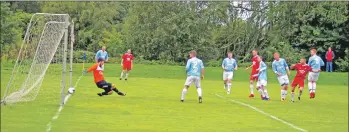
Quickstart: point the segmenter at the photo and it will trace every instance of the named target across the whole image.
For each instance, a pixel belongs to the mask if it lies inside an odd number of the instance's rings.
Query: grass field
[[[96,93],[102,91],[95,86],[91,73],[83,77],[76,87],[76,92],[69,100],[60,114],[58,119],[51,121],[59,107],[60,73],[46,76],[39,95],[35,101],[1,106],[1,132],[44,132],[47,128],[47,124],[51,122],[53,132],[108,132],[112,131],[127,132],[195,132],[199,131],[204,132],[290,132],[300,131],[294,128],[250,108],[233,102],[232,100],[248,104],[273,116],[310,132],[348,132],[348,73],[321,73],[317,89],[317,95],[315,99],[310,100],[306,90],[301,100],[294,103],[280,101],[280,92],[275,75],[269,72],[268,90],[271,97],[271,101],[263,101],[259,98],[249,99],[249,71],[244,71],[241,67],[234,75],[232,94],[227,95],[223,88],[221,68],[206,68],[205,78],[202,82],[203,96],[203,104],[198,103],[196,90],[193,86],[189,90],[184,103],[179,101],[185,78],[184,67],[174,66],[135,65],[128,82],[119,80],[120,66],[115,64],[106,64],[104,74],[107,81],[115,83],[120,90],[128,94],[124,98],[115,94],[99,98]],[[11,66],[3,66],[1,72],[1,88],[2,94],[11,74]],[[81,64],[75,64],[74,81],[76,81],[80,74]]]

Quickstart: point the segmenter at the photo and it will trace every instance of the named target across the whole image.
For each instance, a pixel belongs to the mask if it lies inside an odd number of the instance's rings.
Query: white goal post
[[[1,101],[2,104],[10,104],[27,101],[33,101],[38,95],[44,79],[50,65],[56,64],[56,66],[62,66],[60,70],[62,75],[61,84],[61,99],[60,104],[64,105],[65,90],[67,86],[66,81],[67,76],[66,71],[68,46],[68,42],[70,39],[70,45],[69,52],[70,50],[69,61],[70,66],[69,83],[69,87],[72,87],[73,55],[73,44],[75,40],[74,33],[74,23],[70,20],[70,16],[66,14],[35,13],[37,14],[33,14],[27,27],[24,38],[15,63],[8,83]]]

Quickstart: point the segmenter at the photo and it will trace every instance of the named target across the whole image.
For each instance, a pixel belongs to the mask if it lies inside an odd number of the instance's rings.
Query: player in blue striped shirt
[[[108,54],[106,50],[106,47],[104,46],[103,45],[102,49],[97,52],[95,58],[96,62],[98,62],[98,59],[101,58],[105,60],[106,61],[108,61]]]
[[[197,91],[199,98],[199,103],[202,103],[202,98],[201,81],[204,77],[204,66],[202,61],[196,57],[197,54],[195,50],[193,50],[189,52],[190,58],[187,62],[186,67],[187,78],[182,91],[181,101],[184,102],[184,99],[188,89],[190,87],[191,83],[194,83],[196,85]]]
[[[283,58],[280,58],[280,56],[278,52],[274,53],[274,59],[275,59],[272,64],[272,67],[273,71],[277,76],[277,78],[281,86],[282,86],[281,91],[281,101],[285,101],[287,94],[287,89],[289,82],[288,75],[290,75],[289,67],[288,66],[286,62]]]
[[[267,85],[267,65],[263,62],[261,57],[259,55],[258,60],[259,64],[259,68],[257,69],[259,73],[258,72],[258,76],[257,89],[258,91],[261,95],[261,99],[264,100],[270,100],[266,87]]]
[[[223,60],[222,64],[223,74],[224,88],[225,90],[227,86],[228,87],[227,90],[227,94],[230,94],[231,87],[232,85],[231,83],[233,78],[233,74],[234,70],[237,70],[237,64],[236,60],[232,58],[232,52],[230,51],[227,53],[228,57]]]
[[[315,98],[316,82],[317,81],[321,70],[321,66],[324,66],[324,63],[322,59],[318,56],[317,55],[317,50],[315,49],[311,49],[311,56],[308,61],[308,65],[312,68],[312,71],[309,73],[308,78],[308,86],[310,94],[310,99]]]

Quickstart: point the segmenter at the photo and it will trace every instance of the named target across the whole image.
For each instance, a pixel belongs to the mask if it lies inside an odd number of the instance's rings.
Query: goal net
[[[69,45],[72,45],[73,41],[72,39],[73,33],[68,28],[73,28],[70,24],[69,20],[70,18],[68,14],[59,14],[37,13],[32,16],[25,33],[24,39],[15,64],[12,70],[12,74],[9,81],[2,99],[2,103],[10,104],[18,102],[33,101],[38,95],[44,79],[47,78],[51,79],[54,78],[61,82],[61,86],[49,86],[56,88],[61,88],[61,97],[64,98],[64,90],[66,86],[66,79],[67,75],[66,73],[67,57],[69,39],[71,40]],[[70,59],[72,56],[72,48],[70,48]]]

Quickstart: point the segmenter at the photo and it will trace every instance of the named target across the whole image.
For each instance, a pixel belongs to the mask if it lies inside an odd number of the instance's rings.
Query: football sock
[[[112,88],[113,91],[117,93],[119,93],[118,89],[116,88]]]
[[[315,94],[316,86],[316,82],[313,82],[313,91]]]
[[[309,81],[308,84],[309,92],[311,93],[313,88],[312,87],[313,85],[311,84],[313,83]]]
[[[266,98],[269,98],[269,96],[267,91],[268,90],[264,88],[264,93]]]
[[[250,90],[251,94],[254,94],[253,89],[254,91],[254,88],[253,84],[250,84]]]
[[[128,77],[128,73],[126,73],[125,78],[126,80]]]
[[[104,91],[106,92],[102,92],[102,95],[108,95],[108,92]]]
[[[260,89],[262,94],[261,94],[264,99],[266,97],[264,91],[264,86],[260,86]]]
[[[226,84],[228,85],[228,91],[230,92],[232,85],[231,83]]]
[[[228,88],[227,87],[227,83],[224,83],[224,89]]]
[[[291,97],[293,101],[294,99],[294,92],[291,92]]]
[[[300,98],[302,94],[302,90],[299,90],[298,98],[299,96]]]
[[[182,93],[181,100],[184,100],[185,96],[187,92],[187,89],[185,88],[183,88]]]
[[[202,89],[201,88],[197,88],[198,96],[201,97],[202,95]]]
[[[287,91],[285,90],[281,90],[281,98],[284,98],[285,99],[287,95]]]
[[[123,72],[121,72],[120,78],[123,78]]]
[[[265,96],[262,89],[260,88],[259,87],[258,92],[263,96],[261,97],[265,97]]]

